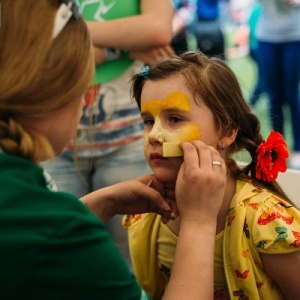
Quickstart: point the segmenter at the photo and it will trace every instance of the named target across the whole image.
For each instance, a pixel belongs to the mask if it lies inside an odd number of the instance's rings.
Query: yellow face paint
[[[190,104],[188,98],[181,92],[173,92],[164,99],[156,99],[150,100],[145,103],[142,101],[141,107],[141,111],[142,113],[146,111],[151,112],[154,116],[158,116],[164,108],[165,109],[178,109],[184,112],[190,112]]]
[[[190,103],[188,97],[184,93],[180,92],[173,92],[164,99],[156,99],[148,100],[145,104],[145,101],[142,101],[141,106],[141,113],[150,113],[154,118],[154,123],[153,131],[162,142],[181,142],[188,141],[199,140],[201,136],[199,125],[195,124],[190,124],[186,125],[178,131],[170,131],[166,129],[162,128],[161,117],[161,112],[165,109],[171,109],[178,110],[184,112],[190,112],[191,108]],[[148,137],[144,136],[146,142],[146,138]]]

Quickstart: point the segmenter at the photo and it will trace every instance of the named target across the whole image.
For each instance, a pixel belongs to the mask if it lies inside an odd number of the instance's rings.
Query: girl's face
[[[196,100],[189,91],[183,78],[177,75],[169,78],[155,81],[150,80],[146,81],[141,95],[141,115],[144,122],[144,154],[149,165],[158,179],[165,183],[175,183],[179,169],[183,161],[183,157],[165,158],[162,156],[163,152],[163,142],[181,142],[186,141],[201,140],[207,144],[217,147],[218,137],[218,132],[215,127],[213,115],[200,97],[196,95]]]

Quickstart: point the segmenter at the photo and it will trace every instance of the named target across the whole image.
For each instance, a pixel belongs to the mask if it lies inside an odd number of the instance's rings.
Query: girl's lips
[[[165,158],[161,155],[162,154],[157,153],[150,153],[150,158],[151,160],[162,159],[167,159]]]

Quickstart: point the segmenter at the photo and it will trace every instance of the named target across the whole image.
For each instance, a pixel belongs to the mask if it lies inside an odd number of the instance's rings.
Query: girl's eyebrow
[[[188,110],[184,108],[176,106],[172,107],[170,107],[162,109],[166,112],[188,112]]]
[[[150,114],[149,112],[144,111],[139,114],[141,115],[139,116],[144,117]]]
[[[181,107],[175,106],[173,107],[162,107],[161,111],[172,113],[170,112],[188,112],[188,110]],[[143,110],[140,115],[142,116],[148,114],[152,114],[152,112],[151,111]]]

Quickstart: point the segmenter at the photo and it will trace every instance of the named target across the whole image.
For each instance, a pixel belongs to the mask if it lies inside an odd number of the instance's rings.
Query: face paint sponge
[[[178,142],[166,142],[164,143],[163,144],[163,157],[178,157],[183,156],[183,152],[180,146],[180,143]]]

